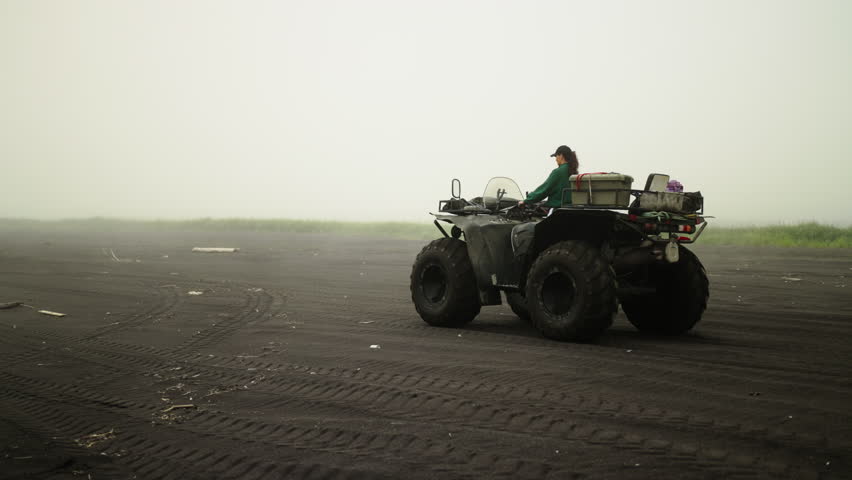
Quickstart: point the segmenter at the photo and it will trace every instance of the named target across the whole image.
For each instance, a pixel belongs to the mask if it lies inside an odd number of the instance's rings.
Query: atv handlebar
[[[546,216],[547,212],[542,208],[541,203],[528,203],[521,201],[516,204],[499,210],[499,213],[505,214],[507,218],[522,220],[536,216]]]

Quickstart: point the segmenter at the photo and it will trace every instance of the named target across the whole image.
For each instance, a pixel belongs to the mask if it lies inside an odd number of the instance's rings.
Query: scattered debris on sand
[[[203,292],[201,291],[190,291],[189,290],[188,295],[194,296],[198,296],[203,294]]]
[[[102,248],[101,250],[103,255],[109,257],[112,261],[122,263],[141,263],[141,260],[135,259],[119,258],[115,253],[113,249],[109,248]]]
[[[101,443],[115,438],[115,434],[114,429],[110,429],[109,431],[100,433],[95,433],[83,436],[74,440],[77,445],[83,447],[87,448],[91,448]]]
[[[165,409],[160,412],[162,413],[167,413],[177,409],[193,409],[198,408],[193,404],[184,404],[180,405],[172,405]]]
[[[191,252],[204,253],[234,253],[239,252],[239,248],[231,247],[194,247]]]
[[[226,393],[247,390],[265,380],[267,376],[264,374],[258,374],[251,378],[249,382],[242,384],[221,385],[214,387],[208,391],[208,393],[200,398],[207,398]],[[249,371],[253,371],[250,368]]]
[[[179,405],[172,405],[158,412],[154,412],[152,415],[152,424],[155,425],[159,424],[164,425],[168,425],[182,423],[185,418],[183,413],[191,410],[195,410],[199,407],[193,404],[181,404]]]
[[[15,308],[20,306],[25,307],[32,309],[36,308],[21,302],[8,302],[6,303],[0,303],[0,310],[5,309],[10,309]],[[45,310],[37,310],[37,313],[50,316],[59,317],[63,317],[68,314],[53,311]]]

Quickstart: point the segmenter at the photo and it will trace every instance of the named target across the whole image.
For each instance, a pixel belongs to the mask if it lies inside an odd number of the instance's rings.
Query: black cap
[[[563,155],[563,157],[568,158],[570,153],[572,153],[572,151],[569,147],[565,145],[560,145],[557,149],[552,155],[549,156],[554,157],[555,157],[559,155]]]

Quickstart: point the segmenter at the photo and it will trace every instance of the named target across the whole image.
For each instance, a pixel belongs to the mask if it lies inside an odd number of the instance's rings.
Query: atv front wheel
[[[649,266],[649,280],[656,288],[656,293],[622,299],[622,309],[631,323],[639,330],[644,332],[668,335],[675,335],[687,332],[700,320],[706,308],[709,295],[709,282],[704,268],[696,255],[683,246],[679,246],[679,261],[672,264],[653,264]]]
[[[593,245],[580,241],[562,241],[548,248],[540,254],[531,267],[527,282],[526,298],[533,324],[547,337],[565,341],[587,341],[595,339],[611,325],[617,308],[615,281],[612,269]]]
[[[480,311],[478,291],[472,265],[468,255],[466,242],[453,238],[441,238],[428,244],[416,258],[411,275],[411,294],[416,310],[424,321],[432,326],[451,327],[460,327],[470,322]]]

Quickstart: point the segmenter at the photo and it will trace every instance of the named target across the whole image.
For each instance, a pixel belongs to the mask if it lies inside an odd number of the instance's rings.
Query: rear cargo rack
[[[648,194],[671,193],[673,192],[650,192],[642,190],[636,190],[632,189],[628,190],[629,194],[634,197],[634,202],[629,202],[629,206],[625,206],[620,204],[612,205],[598,205],[576,204],[566,202],[566,192],[573,192],[569,187],[562,190],[562,195],[560,200],[561,208],[567,209],[586,210],[617,210],[628,211],[632,213],[641,214],[650,212],[661,211],[657,209],[641,208],[638,201],[643,194]],[[668,212],[680,215],[704,215],[703,196],[699,208],[690,213],[676,212]],[[620,192],[625,191],[624,189],[596,189],[595,192]]]

